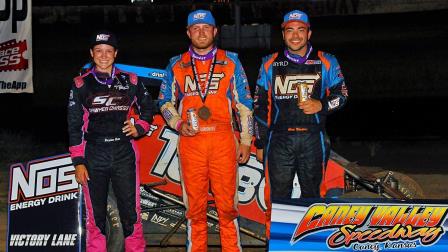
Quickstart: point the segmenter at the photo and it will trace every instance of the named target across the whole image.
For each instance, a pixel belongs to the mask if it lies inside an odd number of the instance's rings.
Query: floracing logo
[[[384,249],[414,248],[420,245],[427,246],[436,243],[445,232],[442,226],[446,217],[448,206],[416,205],[388,205],[334,204],[315,204],[310,206],[301,221],[297,226],[291,240],[291,245],[302,239],[306,236],[324,230],[336,229],[336,231],[330,234],[327,239],[327,246],[332,249],[345,248],[350,248],[354,250],[372,250],[377,251]]]

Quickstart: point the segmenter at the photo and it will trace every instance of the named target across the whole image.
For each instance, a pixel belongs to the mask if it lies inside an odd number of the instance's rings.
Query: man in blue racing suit
[[[265,195],[267,210],[267,234],[269,238],[270,214],[272,200],[291,200],[293,180],[296,173],[299,180],[301,197],[320,197],[320,188],[329,154],[329,142],[325,132],[325,123],[327,115],[339,109],[345,105],[347,98],[347,90],[344,83],[344,78],[337,60],[333,55],[313,49],[309,41],[311,34],[309,19],[306,13],[297,10],[286,13],[282,27],[282,32],[285,45],[285,49],[263,58],[256,87],[254,102],[257,159],[264,162],[266,180]],[[305,101],[299,101],[298,88],[300,84],[306,87],[308,95]]]

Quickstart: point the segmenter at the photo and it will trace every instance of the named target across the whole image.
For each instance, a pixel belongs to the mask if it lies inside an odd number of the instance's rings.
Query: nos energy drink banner
[[[269,251],[395,251],[421,251],[436,252],[448,251],[448,224],[446,219],[448,208],[448,204],[435,204],[420,202],[405,203],[401,202],[382,203],[374,202],[364,199],[364,203],[356,203],[324,202],[301,206],[297,205],[273,204],[272,213],[271,238],[269,245]]]
[[[80,233],[78,216],[78,184],[75,179],[74,168],[70,157],[67,155],[32,161],[27,164],[16,164],[11,166],[10,171],[10,181],[8,211],[8,226],[7,251],[40,251],[80,251]]]

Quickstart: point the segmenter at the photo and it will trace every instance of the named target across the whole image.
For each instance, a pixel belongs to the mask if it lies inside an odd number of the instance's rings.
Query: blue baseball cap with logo
[[[187,27],[189,27],[193,25],[202,23],[203,24],[208,24],[214,26],[216,26],[214,17],[213,16],[211,12],[207,10],[200,10],[202,9],[191,12],[188,16]]]
[[[292,10],[294,11],[289,12],[284,15],[283,24],[282,22],[281,27],[284,28],[288,23],[297,21],[303,23],[309,27],[310,27],[310,24],[309,19],[307,14],[301,11],[297,10]]]

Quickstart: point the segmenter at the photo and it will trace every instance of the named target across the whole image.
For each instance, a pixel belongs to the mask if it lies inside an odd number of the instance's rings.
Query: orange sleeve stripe
[[[272,118],[272,96],[271,94],[272,90],[272,86],[269,79],[268,83],[269,81],[267,96],[268,94],[267,100],[268,98],[268,105],[267,118],[267,122],[268,128],[271,124]],[[264,65],[264,66],[266,73],[268,72],[270,65],[274,62],[278,55],[278,54],[276,51],[271,57]]]
[[[278,52],[277,52],[275,53],[274,53],[271,57],[264,65],[265,71],[268,72],[269,67],[274,61],[277,57],[278,56]]]
[[[324,56],[322,51],[318,51],[318,56],[324,65],[327,70],[331,69],[330,68],[330,61]]]

